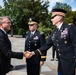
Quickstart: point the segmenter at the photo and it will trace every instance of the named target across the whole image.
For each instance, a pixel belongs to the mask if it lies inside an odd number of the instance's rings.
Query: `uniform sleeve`
[[[42,34],[40,36],[40,45],[43,46],[46,42],[45,36],[46,35]],[[45,61],[46,60],[46,56],[47,52],[44,52],[41,57],[41,61]]]
[[[71,25],[70,30],[70,37],[72,44],[74,50],[75,56],[75,60],[76,58],[76,26],[75,25]]]
[[[49,49],[53,44],[51,37],[53,35],[50,35],[46,43],[47,44],[45,44],[39,48],[39,49],[34,51],[36,55],[37,54],[40,54],[41,55]]]
[[[9,43],[4,40],[8,40],[3,37],[5,36],[0,36],[0,50],[2,54],[8,58],[15,58],[22,59],[23,57],[23,52],[15,52],[11,51],[11,45],[7,44]]]

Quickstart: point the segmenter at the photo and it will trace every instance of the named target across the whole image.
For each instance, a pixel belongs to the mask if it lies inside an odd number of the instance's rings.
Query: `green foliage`
[[[9,16],[9,17],[11,21],[13,26],[13,30],[14,34],[18,34],[16,33],[21,34],[22,34],[22,33],[24,29],[26,33],[28,29],[28,20],[31,16],[32,19],[33,17],[37,19],[38,21],[39,19],[39,26],[38,30],[41,32],[45,32],[44,33],[46,36],[55,28],[50,21],[51,15],[51,13],[48,13],[48,10],[49,4],[48,0],[47,1],[41,0],[3,0],[4,4],[4,5],[3,9],[0,5],[0,11],[1,9],[0,13],[0,16]],[[66,16],[64,20],[66,23],[71,23],[72,21],[75,25],[76,23],[76,11],[74,12],[72,11],[70,6],[65,3],[63,3],[57,2],[55,6],[53,7],[56,8],[62,8],[66,10],[67,12]]]
[[[73,14],[74,14],[73,18],[73,22],[76,26],[76,11],[74,11]]]
[[[23,33],[23,29],[21,27],[18,32],[18,35],[22,35]]]
[[[48,36],[49,34],[52,30],[50,27],[44,27],[46,26],[41,24],[43,23],[40,23],[38,29],[40,32],[45,34],[45,36]]]
[[[28,28],[28,24],[27,23],[29,18],[32,17],[30,18],[34,17],[40,21],[38,22],[43,22],[44,24],[45,20],[45,17],[49,16],[48,15],[48,9],[47,9],[49,5],[48,6],[49,2],[47,0],[46,2],[39,0],[3,0],[4,4],[4,7],[2,13],[3,11],[3,15],[5,15],[9,16],[11,21],[13,24],[13,25],[17,25],[15,26],[19,28],[16,29],[21,28],[22,28],[27,30]]]

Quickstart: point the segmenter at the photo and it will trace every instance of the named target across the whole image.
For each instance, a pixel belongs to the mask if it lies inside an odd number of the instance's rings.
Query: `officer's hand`
[[[25,58],[29,58],[31,53],[29,51],[25,51],[27,52],[24,52],[24,56]]]
[[[40,65],[41,67],[44,63],[44,61],[40,61]]]

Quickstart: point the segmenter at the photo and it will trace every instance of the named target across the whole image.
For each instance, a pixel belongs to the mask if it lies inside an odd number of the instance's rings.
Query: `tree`
[[[31,16],[32,19],[34,17],[40,21],[38,22],[43,22],[41,23],[47,25],[45,24],[46,22],[45,21],[48,15],[48,9],[47,9],[49,5],[49,2],[47,1],[43,2],[45,1],[37,0],[3,0],[4,4],[3,12],[5,16],[6,15],[9,16],[12,23],[14,25],[15,31],[17,31],[21,28],[25,30],[29,29],[28,28],[28,23],[27,25],[28,20]]]
[[[73,20],[73,22],[76,26],[76,11],[72,12],[74,13]]]

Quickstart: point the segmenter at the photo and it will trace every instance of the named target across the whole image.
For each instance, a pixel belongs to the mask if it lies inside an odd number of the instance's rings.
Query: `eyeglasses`
[[[52,15],[51,19],[55,18],[57,16],[62,16],[62,17],[64,16],[58,14],[53,16]]]
[[[11,22],[10,22],[4,22],[2,23],[11,24]]]

